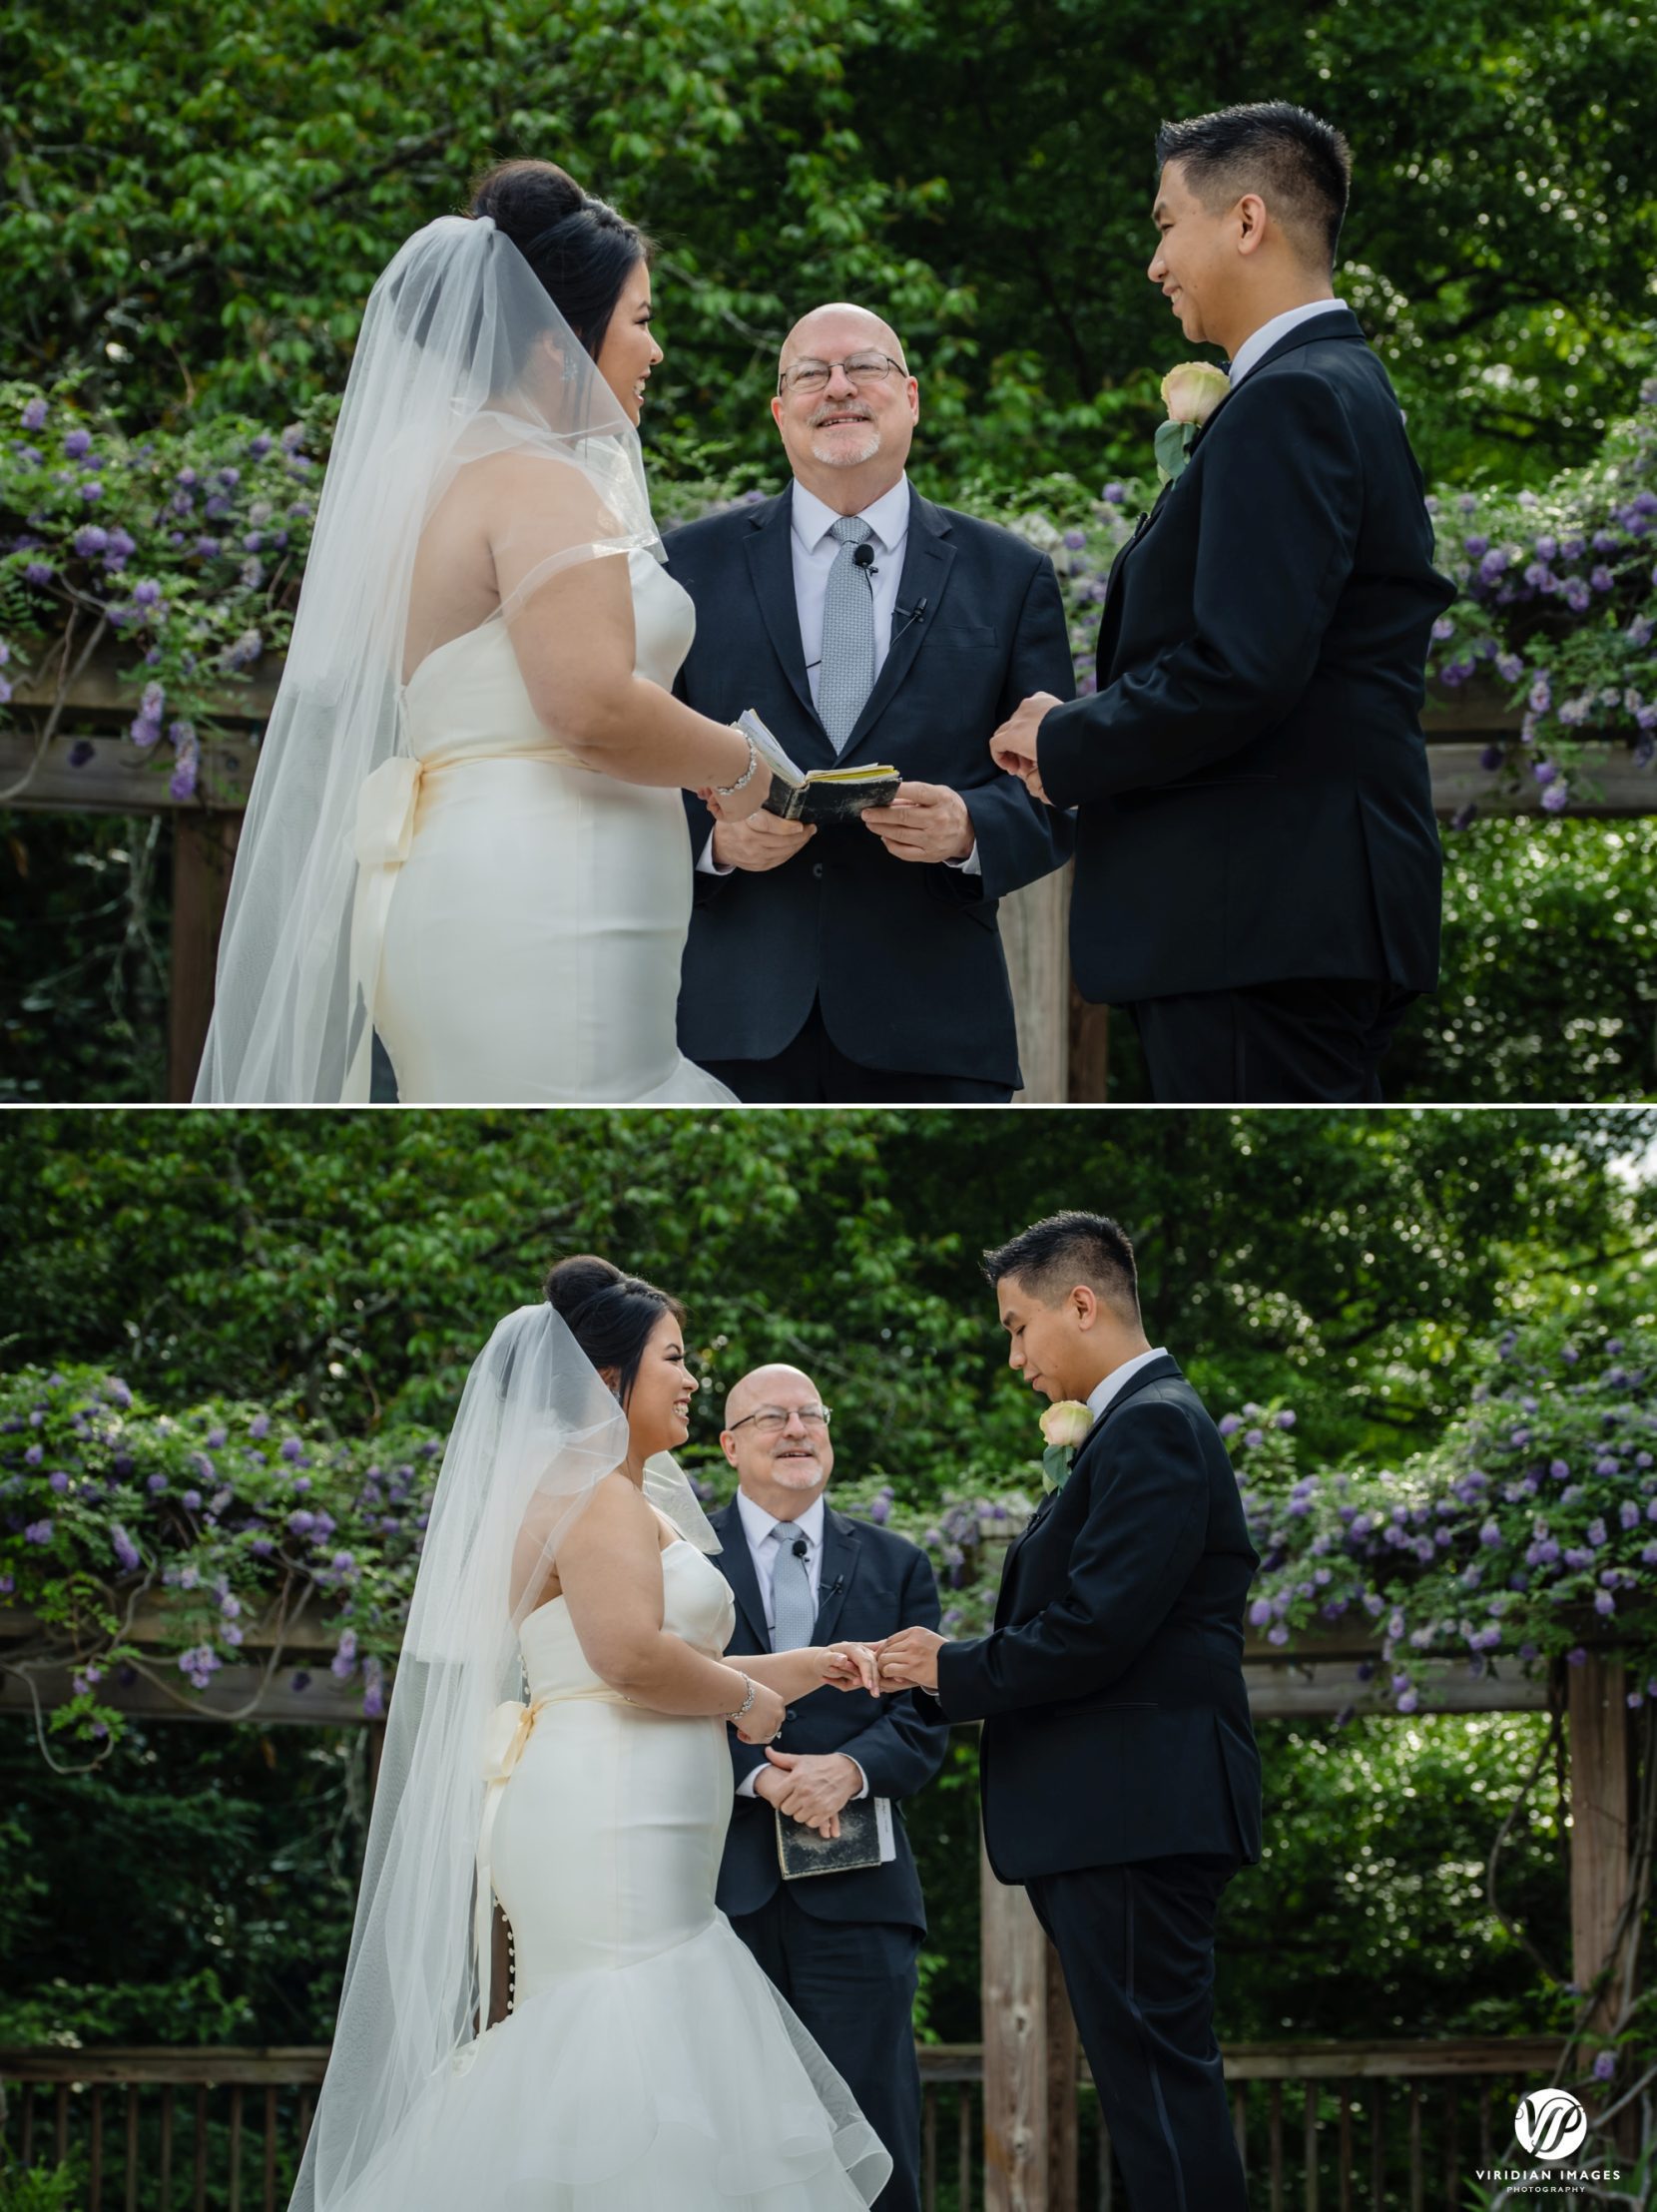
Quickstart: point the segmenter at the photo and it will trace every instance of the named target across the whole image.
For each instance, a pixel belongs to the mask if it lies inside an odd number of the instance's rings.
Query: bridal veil
[[[351,929],[359,863],[358,810],[369,782],[412,773],[400,720],[404,678],[427,652],[463,630],[423,603],[420,636],[409,628],[421,535],[462,468],[490,468],[505,495],[490,502],[489,548],[505,621],[520,615],[548,580],[577,561],[661,547],[650,513],[637,431],[523,256],[489,218],[442,217],[409,239],[372,288],[348,378],[280,686],[261,749],[230,893],[219,957],[216,1004],[195,1094],[203,1102],[335,1102],[367,1099],[374,985],[368,933]],[[395,819],[399,810],[364,806],[364,818]]]
[[[520,1309],[499,1323],[469,1373],[437,1481],[391,1698],[333,2046],[291,2202],[292,2212],[325,2212],[344,2201],[373,2202],[373,2174],[430,2090],[468,2061],[476,2042],[481,1973],[474,1934],[474,1877],[484,1799],[484,1761],[492,1716],[523,1696],[517,1631],[542,1594],[558,1545],[604,1476],[625,1461],[630,1441],[626,1416],[556,1311],[545,1305]],[[687,1480],[668,1454],[649,1462],[645,1493],[698,1549],[721,1548]]]

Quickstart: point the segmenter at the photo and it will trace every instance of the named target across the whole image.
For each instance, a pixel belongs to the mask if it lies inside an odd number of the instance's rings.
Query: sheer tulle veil
[[[281,684],[263,743],[236,862],[219,957],[216,1004],[195,1094],[200,1101],[332,1102],[367,1099],[373,983],[353,934],[358,802],[369,779],[407,755],[400,719],[412,586],[422,532],[460,468],[509,457],[525,541],[513,549],[510,618],[550,576],[575,561],[643,549],[662,557],[650,512],[637,431],[523,257],[489,218],[443,217],[407,240],[370,293],[340,412]]]
[[[626,1417],[558,1313],[543,1305],[521,1309],[500,1322],[470,1371],[441,1464],[389,1709],[353,1930],[331,2055],[291,2203],[294,2212],[355,2212],[374,2204],[374,2172],[427,2092],[474,2048],[479,1975],[473,1936],[473,1880],[483,1802],[485,1737],[496,1706],[523,1697],[517,1628],[539,1599],[559,1542],[604,1475],[623,1463],[630,1443]],[[698,1549],[721,1548],[686,1478],[669,1455],[649,1462],[645,1492]]]

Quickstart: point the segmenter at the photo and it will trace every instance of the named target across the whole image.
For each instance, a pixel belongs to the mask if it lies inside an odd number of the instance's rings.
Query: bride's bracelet
[[[757,1695],[757,1684],[743,1670],[733,1670],[739,1672],[741,1679],[747,1684],[747,1694],[742,1704],[727,1717],[732,1721],[737,1721],[744,1717],[754,1705]]]
[[[718,797],[727,798],[739,793],[752,781],[758,767],[760,756],[752,738],[745,732],[738,733],[744,735],[748,750],[748,761],[746,769],[742,776],[729,785],[712,787]]]

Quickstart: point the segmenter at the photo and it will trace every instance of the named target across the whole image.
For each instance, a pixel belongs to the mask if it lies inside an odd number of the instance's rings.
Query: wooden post
[[[1069,994],[1069,1097],[1075,1102],[1104,1103],[1107,1098],[1109,1045],[1109,1007],[1085,1001],[1072,981]]]
[[[984,2072],[985,2212],[1078,2212],[1076,2031],[1055,1956],[1022,1889],[1001,1886],[981,1855],[981,1989]]]
[[[1071,871],[1068,866],[1002,899],[999,920],[1014,1006],[1024,1088],[1015,1095],[1023,1103],[1064,1103],[1068,1098],[1069,969],[1067,939]]]
[[[180,812],[174,823],[172,953],[168,1087],[172,1102],[190,1101],[212,1010],[219,939],[242,819],[238,813]]]
[[[1612,1969],[1608,1985],[1589,2017],[1589,2033],[1609,2031],[1620,2009],[1621,1970],[1632,1931],[1625,1928],[1620,1945],[1616,1928],[1632,1882],[1633,1758],[1625,1662],[1590,1650],[1580,1666],[1567,1667],[1571,1822],[1570,1868],[1573,1979],[1584,1992],[1608,1965]],[[1610,2124],[1620,2155],[1631,2164],[1638,2155],[1639,2115],[1632,2106]],[[1615,2083],[1589,2100],[1591,2110],[1601,2110],[1619,2094]]]
[[[1612,1957],[1618,1918],[1628,1894],[1631,1877],[1632,1768],[1625,1663],[1590,1650],[1581,1665],[1567,1668],[1572,1836],[1570,1855],[1573,1975],[1579,1989],[1585,1990],[1607,1965],[1621,1963]],[[1615,1982],[1592,2017],[1594,2028],[1607,2027],[1618,2009]]]

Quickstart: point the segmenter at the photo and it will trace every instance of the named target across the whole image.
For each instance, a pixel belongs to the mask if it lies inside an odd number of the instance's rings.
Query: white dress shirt
[[[824,1527],[826,1508],[821,1494],[797,1521],[778,1521],[739,1489],[736,1502],[760,1589],[768,1637],[775,1635],[775,1575],[780,1542],[790,1544],[803,1537],[808,1545],[807,1568],[814,1606],[820,1606]],[[735,1794],[754,1798],[758,1767],[744,1777]],[[867,1778],[856,1761],[859,1783],[854,1797],[867,1796]]]
[[[1273,317],[1257,329],[1246,339],[1229,365],[1228,374],[1233,389],[1259,362],[1275,343],[1288,332],[1302,323],[1346,304],[1332,295],[1315,301],[1303,303]]]
[[[1101,1381],[1089,1394],[1086,1403],[1095,1423],[1133,1375],[1155,1360],[1168,1357],[1166,1348],[1154,1348],[1128,1360]]]
[[[814,709],[819,706],[825,608],[828,576],[840,549],[830,531],[839,514],[795,479],[790,537],[797,615]],[[909,523],[910,497],[906,473],[886,492],[859,513],[869,527],[874,561],[868,572],[874,635],[874,679],[877,683],[890,646]],[[698,860],[699,871],[720,874],[733,872],[714,861],[711,835]],[[945,863],[969,873],[982,872],[975,841],[966,857]]]

